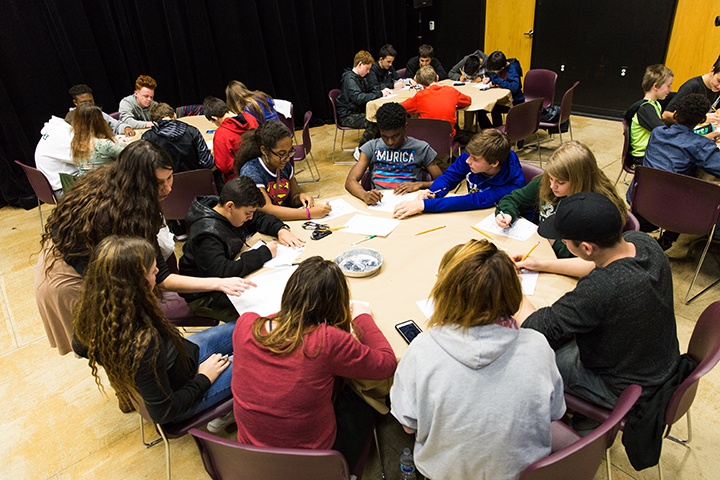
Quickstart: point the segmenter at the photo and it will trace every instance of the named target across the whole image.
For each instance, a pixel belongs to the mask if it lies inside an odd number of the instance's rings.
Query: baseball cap
[[[622,218],[616,205],[607,197],[601,194],[592,192],[581,192],[561,200],[556,209],[555,214],[549,217],[539,225],[538,234],[544,238],[553,239],[563,239],[581,241],[591,241],[604,239],[618,234],[622,228]]]

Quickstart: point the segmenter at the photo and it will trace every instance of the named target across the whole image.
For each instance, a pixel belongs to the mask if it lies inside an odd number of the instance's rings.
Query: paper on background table
[[[381,190],[383,197],[379,204],[374,205],[370,205],[367,207],[369,210],[387,212],[392,213],[399,202],[415,200],[418,194],[410,193],[403,195],[395,195],[392,190]]]
[[[427,319],[430,319],[430,317],[434,311],[434,302],[429,297],[428,299],[420,300],[415,303],[420,309]]]
[[[535,294],[535,292],[539,276],[538,272],[529,271],[522,269],[520,276],[522,288],[522,293],[525,295],[531,296]]]
[[[293,248],[278,243],[278,247],[276,256],[270,260],[264,263],[264,267],[271,267],[286,266],[292,264],[305,249],[305,247]],[[264,244],[262,241],[258,241],[250,250],[258,248]]]
[[[280,308],[280,303],[285,286],[290,277],[297,267],[292,265],[291,267],[277,268],[268,271],[251,279],[257,286],[247,290],[240,296],[227,295],[229,299],[239,314],[251,311],[263,316],[266,316],[278,312]]]
[[[511,227],[504,229],[498,226],[495,221],[495,214],[493,213],[473,226],[490,234],[506,236],[515,240],[524,241],[530,238],[537,231],[537,225],[523,218],[519,218],[513,223]]]
[[[365,215],[359,215],[357,214],[345,223],[345,228],[339,231],[341,232],[365,235],[375,235],[380,237],[384,237],[388,235],[400,224],[399,220],[383,218]]]
[[[207,147],[211,152],[213,149],[213,139],[209,139],[211,140],[206,140],[205,142],[207,146]]]
[[[329,202],[329,203],[332,208],[331,212],[321,219],[325,221],[345,215],[359,211],[344,199],[336,199]]]

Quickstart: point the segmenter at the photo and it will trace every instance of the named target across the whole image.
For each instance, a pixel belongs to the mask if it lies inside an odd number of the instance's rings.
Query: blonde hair
[[[570,186],[569,196],[581,192],[595,192],[606,196],[615,204],[620,212],[623,224],[625,223],[627,216],[627,207],[624,201],[618,194],[614,186],[597,164],[595,157],[587,146],[577,141],[570,141],[563,144],[554,151],[546,166],[540,182],[539,197],[541,202],[556,205],[560,199],[554,195],[550,187],[550,176],[561,181],[568,182]]]
[[[270,96],[263,92],[258,90],[252,91],[247,88],[242,82],[235,80],[231,80],[225,90],[226,96],[226,101],[228,108],[236,114],[240,114],[247,109],[261,124],[264,117],[263,109],[268,111],[272,108],[270,102]]]
[[[434,68],[429,65],[427,65],[420,68],[417,72],[414,79],[417,83],[427,87],[429,86],[437,80],[437,74]]]
[[[105,139],[115,142],[115,136],[103,116],[101,108],[89,103],[82,103],[75,109],[72,122],[73,138],[70,145],[73,163],[78,166],[91,158],[94,148],[94,139]]]
[[[491,324],[501,319],[510,317],[519,309],[522,298],[522,290],[514,264],[507,254],[501,251],[492,243],[486,240],[471,240],[466,243],[452,248],[442,259],[437,280],[429,296],[434,300],[435,309],[428,323],[431,327],[436,326],[453,326],[466,329],[474,326]]]
[[[642,81],[642,86],[643,92],[647,93],[656,85],[661,86],[665,84],[670,78],[675,77],[671,69],[662,64],[656,64],[646,67]]]

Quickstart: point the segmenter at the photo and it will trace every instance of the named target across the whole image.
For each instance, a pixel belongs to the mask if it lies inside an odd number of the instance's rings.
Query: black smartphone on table
[[[402,322],[395,325],[395,328],[408,344],[410,344],[414,338],[422,332],[418,325],[412,320],[409,320]]]

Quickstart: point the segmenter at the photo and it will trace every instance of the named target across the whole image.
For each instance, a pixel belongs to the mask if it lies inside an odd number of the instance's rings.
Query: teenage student
[[[121,122],[128,125],[134,129],[151,128],[153,124],[150,118],[149,111],[150,107],[156,103],[154,100],[155,89],[157,88],[157,83],[155,79],[146,75],[139,75],[135,82],[135,89],[133,93],[120,101],[118,109]]]
[[[230,386],[233,324],[221,325],[184,338],[167,319],[159,306],[155,291],[157,269],[155,247],[140,237],[120,237],[111,235],[99,243],[90,261],[83,285],[83,292],[73,316],[73,348],[76,354],[87,358],[98,387],[103,389],[97,367],[102,367],[121,402],[142,401],[154,423],[164,424],[183,420],[230,397]],[[210,431],[217,431],[217,420],[208,425]]]
[[[391,412],[407,432],[415,435],[414,459],[418,470],[427,478],[448,479],[489,478],[506,480],[515,479],[526,466],[548,455],[551,450],[551,422],[560,418],[565,410],[563,386],[552,350],[543,336],[519,327],[513,317],[522,300],[522,291],[513,262],[505,253],[486,240],[472,240],[453,249],[444,256],[435,285],[430,295],[434,302],[434,311],[428,322],[429,328],[414,339],[399,363],[391,391]]]
[[[92,89],[87,84],[79,84],[71,87],[69,91],[74,107],[71,107],[65,117],[65,121],[69,124],[71,124],[74,116],[75,110],[80,104],[87,103],[95,105],[93,93]],[[131,127],[103,112],[103,118],[108,124],[115,135],[119,135],[123,134],[130,137],[134,136],[136,133]]]
[[[372,430],[373,409],[358,396],[342,379],[386,379],[394,373],[396,366],[395,354],[373,319],[369,307],[355,302],[351,307],[348,282],[337,265],[317,255],[302,262],[290,278],[283,293],[279,312],[266,318],[248,311],[239,318],[233,336],[234,357],[232,387],[238,431],[238,441],[245,444],[290,448],[321,449],[336,449],[344,455],[352,469],[359,457]]]
[[[439,80],[443,80],[449,77],[441,62],[435,56],[434,48],[428,44],[423,44],[418,49],[418,55],[409,59],[406,65],[406,77],[412,79],[420,68],[424,66],[432,66],[438,76]]]
[[[401,219],[425,212],[430,213],[481,209],[491,207],[500,199],[517,188],[524,186],[524,176],[517,156],[511,149],[507,136],[495,129],[486,129],[475,135],[468,144],[465,152],[439,177],[426,190],[421,192],[416,199],[402,202],[397,205],[393,214],[395,218]],[[467,195],[446,196],[465,179],[467,183]]]
[[[125,146],[116,142],[114,134],[103,118],[102,110],[93,104],[83,103],[75,111],[72,124],[73,136],[71,143],[71,151],[73,162],[77,165],[80,175],[116,159]]]
[[[302,193],[295,177],[292,159],[295,153],[292,143],[292,133],[280,120],[272,120],[264,123],[257,130],[244,134],[241,146],[236,157],[235,170],[239,175],[251,177],[266,200],[259,210],[273,215],[282,220],[298,220],[324,217],[331,211],[331,207],[324,203],[316,203],[311,195]]]
[[[249,90],[242,82],[233,79],[226,88],[226,102],[230,110],[238,114],[242,112],[248,113],[254,116],[258,123],[262,124],[269,120],[279,120],[274,101],[270,96],[263,92],[258,90],[254,91]]]
[[[700,76],[691,78],[681,85],[677,93],[669,103],[662,115],[662,119],[668,124],[675,123],[674,114],[677,110],[678,102],[687,95],[692,94],[697,94],[705,96],[709,100],[711,107],[716,108],[720,107],[720,55],[717,59],[708,72]],[[706,113],[705,121],[715,123],[720,122],[720,114],[710,109]]]
[[[405,84],[393,66],[393,62],[398,53],[390,43],[382,46],[379,52],[378,61],[372,65],[367,78],[369,83],[372,88],[382,88],[396,89],[403,88]]]
[[[498,201],[496,211],[496,224],[502,228],[509,228],[514,221],[522,216],[528,216],[530,220],[541,223],[554,213],[561,199],[579,192],[588,191],[600,193],[610,198],[617,207],[624,224],[626,217],[627,207],[608,178],[600,169],[593,154],[587,146],[578,142],[572,141],[564,143],[553,152],[542,175],[534,178],[528,185],[512,192]],[[558,258],[570,258],[574,257],[560,239],[553,239],[552,247]],[[546,265],[534,264],[535,268],[545,271],[555,262],[551,260]]]

